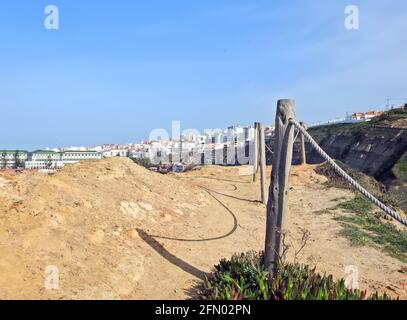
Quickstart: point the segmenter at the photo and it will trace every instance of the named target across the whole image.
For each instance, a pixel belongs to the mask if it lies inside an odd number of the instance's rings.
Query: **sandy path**
[[[294,254],[300,247],[304,229],[310,232],[310,239],[305,247],[297,256],[297,261],[316,265],[319,271],[330,273],[337,277],[347,278],[345,267],[356,266],[359,277],[359,285],[362,289],[375,290],[385,290],[389,293],[407,297],[405,285],[406,276],[400,273],[403,263],[373,248],[365,247],[351,247],[349,241],[337,235],[341,228],[338,222],[334,221],[332,215],[322,215],[313,213],[335,206],[339,198],[351,199],[354,194],[345,190],[324,187],[321,183],[325,178],[315,175],[311,166],[307,168],[294,167],[291,179],[291,188],[289,201],[290,213],[288,220],[288,233],[287,242],[290,246],[287,257],[289,261],[294,261]],[[154,239],[166,249],[160,248],[165,254],[160,257],[160,253],[154,252],[152,260],[161,260],[168,271],[168,283],[170,294],[164,292],[159,295],[163,298],[190,298],[191,288],[197,282],[200,272],[207,272],[222,257],[229,257],[236,252],[244,252],[248,250],[262,250],[264,241],[265,215],[265,208],[259,201],[259,185],[251,183],[251,177],[239,176],[237,169],[224,168],[224,169],[206,168],[202,171],[179,175],[178,179],[185,179],[205,188],[224,206],[209,216],[204,225],[200,225],[199,229],[205,229],[212,234],[214,227],[224,226],[225,232],[231,229],[233,222],[227,210],[234,213],[237,223],[236,231],[224,238],[211,241],[193,242],[162,239]],[[155,298],[156,293],[146,297],[143,289],[145,298]],[[149,278],[155,276],[153,272],[145,275]],[[153,261],[149,267],[156,271]],[[186,233],[193,236],[193,229]]]

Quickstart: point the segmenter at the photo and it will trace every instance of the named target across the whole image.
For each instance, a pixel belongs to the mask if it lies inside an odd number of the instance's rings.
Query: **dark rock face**
[[[407,129],[374,126],[351,127],[347,127],[329,131],[321,132],[321,128],[310,129],[309,132],[324,150],[333,158],[342,161],[354,169],[362,172],[379,180],[388,173],[404,154],[407,150]],[[311,164],[318,164],[324,161],[313,149],[311,145],[306,143],[307,158],[307,162]],[[298,164],[300,161],[300,145],[298,140],[294,146],[293,163]]]

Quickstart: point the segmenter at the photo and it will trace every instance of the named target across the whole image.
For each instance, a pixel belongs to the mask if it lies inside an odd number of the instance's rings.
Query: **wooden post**
[[[295,100],[278,100],[276,116],[273,164],[271,176],[271,182],[269,190],[269,199],[267,205],[267,210],[265,252],[264,261],[272,278],[276,274],[278,265],[283,253],[283,240],[285,228],[285,221],[287,214],[287,204],[288,182],[291,165],[293,149],[294,131],[294,126],[289,123],[290,118],[295,118]]]
[[[304,165],[307,163],[306,158],[305,140],[303,133],[299,133],[301,134],[301,164]],[[301,126],[305,128],[305,124],[302,122],[300,122]]]
[[[266,161],[265,140],[265,135],[264,128],[263,124],[260,123],[258,126],[258,130],[259,152],[259,162],[261,178],[261,200],[263,204],[267,204],[266,183]]]
[[[254,151],[253,164],[253,182],[256,182],[257,178],[258,167],[259,159],[259,150],[258,143],[259,145],[258,134],[258,122],[255,122],[254,127],[255,125],[254,136]]]

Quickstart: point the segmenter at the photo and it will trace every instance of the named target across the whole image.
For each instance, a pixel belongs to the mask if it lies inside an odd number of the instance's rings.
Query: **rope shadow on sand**
[[[208,192],[212,192],[217,194],[220,195],[231,198],[236,200],[248,202],[253,203],[261,203],[261,201],[259,200],[255,200],[242,198],[228,194],[223,193],[200,185],[196,185],[203,189],[207,191]]]
[[[206,273],[203,271],[193,266],[169,252],[164,246],[154,239],[154,237],[146,233],[144,230],[137,228],[136,230],[141,238],[154,250],[164,258],[171,263],[184,271],[201,280],[204,280]]]
[[[234,222],[233,227],[229,232],[224,235],[219,236],[217,237],[202,239],[189,239],[177,238],[154,235],[150,236],[157,239],[162,239],[169,240],[185,242],[203,242],[219,240],[226,238],[232,235],[237,229],[238,225],[238,221],[236,215],[221,201],[216,197],[209,191],[205,189],[204,190],[220,204],[225,208],[232,217]]]

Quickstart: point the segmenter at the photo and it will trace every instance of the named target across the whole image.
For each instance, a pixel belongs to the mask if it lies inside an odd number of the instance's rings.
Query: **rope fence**
[[[273,165],[269,190],[268,200],[266,208],[266,231],[264,257],[264,262],[271,278],[277,274],[279,264],[284,253],[284,233],[287,227],[287,214],[289,210],[288,202],[290,167],[291,169],[294,143],[298,136],[295,136],[295,130],[301,134],[301,151],[302,163],[306,163],[305,145],[305,141],[308,141],[316,151],[333,169],[338,174],[348,182],[357,190],[388,215],[406,227],[407,225],[407,219],[403,217],[380,201],[362,186],[339,166],[335,162],[318,144],[307,131],[303,125],[295,120],[296,110],[296,104],[295,100],[289,99],[280,99],[277,103],[274,132]]]
[[[296,141],[299,135],[300,131],[298,129],[297,132],[294,138],[293,143],[293,145]]]
[[[268,151],[273,155],[274,153],[268,145],[267,144],[265,145]]]
[[[407,219],[402,217],[393,210],[384,204],[375,197],[348,174],[340,167],[334,161],[318,144],[300,123],[295,120],[291,118],[289,122],[293,125],[303,134],[305,138],[312,146],[317,152],[320,155],[330,164],[336,173],[337,173],[350,183],[352,186],[366,197],[373,203],[387,214],[405,226],[407,226]]]

